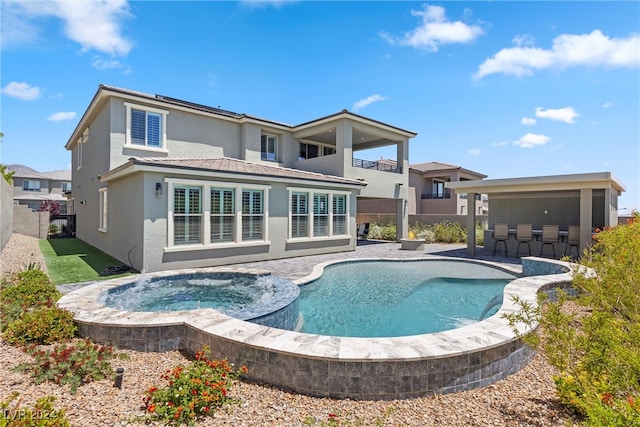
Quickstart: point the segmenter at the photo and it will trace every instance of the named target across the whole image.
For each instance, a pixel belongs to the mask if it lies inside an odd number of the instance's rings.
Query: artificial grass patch
[[[100,276],[100,272],[106,268],[121,265],[121,262],[77,238],[61,238],[62,239],[39,240],[39,246],[45,260],[51,281],[56,285],[108,279],[125,276],[133,273],[126,273],[108,276]]]

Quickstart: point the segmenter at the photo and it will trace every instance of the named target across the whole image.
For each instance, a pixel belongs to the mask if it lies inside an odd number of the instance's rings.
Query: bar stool
[[[576,259],[579,258],[580,232],[580,227],[575,225],[570,225],[568,228],[567,245],[565,249],[564,256],[571,255],[571,248],[576,247]]]
[[[493,252],[493,256],[495,256],[498,242],[502,242],[504,246],[505,256],[508,257],[508,250],[507,241],[509,236],[508,231],[508,224],[495,224],[493,232],[494,245]]]
[[[516,253],[516,258],[519,257],[520,247],[521,244],[525,243],[527,244],[529,256],[531,256],[531,250],[530,243],[532,239],[533,235],[532,230],[532,224],[518,224],[516,231],[516,239],[518,242]]]
[[[559,235],[559,225],[543,225],[542,236],[542,243],[539,256],[541,256],[545,245],[551,245],[553,252],[553,258],[556,258],[555,245],[558,241]]]

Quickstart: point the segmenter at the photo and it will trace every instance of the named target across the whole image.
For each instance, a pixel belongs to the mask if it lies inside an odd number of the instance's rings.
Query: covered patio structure
[[[516,228],[517,224],[531,224],[534,229],[541,229],[543,225],[559,225],[560,230],[567,230],[569,225],[579,225],[580,229],[579,254],[592,242],[592,234],[595,229],[618,225],[618,198],[625,189],[623,185],[613,177],[610,172],[483,180],[449,182],[444,185],[459,194],[466,192],[469,204],[467,219],[467,253],[475,256],[476,250],[475,225],[476,221],[475,194],[487,194],[489,203],[489,230],[485,230],[485,248],[493,248],[494,242],[491,231],[496,223],[509,224],[509,228]],[[517,244],[516,239],[508,239],[514,252]]]

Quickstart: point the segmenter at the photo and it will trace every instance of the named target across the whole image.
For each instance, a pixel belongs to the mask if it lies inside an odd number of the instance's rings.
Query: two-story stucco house
[[[76,212],[76,236],[139,270],[154,271],[167,269],[201,267],[314,254],[355,250],[356,241],[356,204],[358,196],[392,199],[397,207],[398,238],[405,237],[408,229],[406,202],[408,195],[408,146],[415,133],[343,110],[338,113],[297,125],[290,125],[158,95],[151,95],[101,84],[66,145],[72,153],[72,195]],[[358,159],[357,151],[388,145],[397,146],[397,167],[387,168]]]
[[[63,214],[67,212],[67,199],[63,194],[71,190],[71,171],[67,170],[44,172],[39,172],[27,166],[18,164],[7,165],[7,169],[14,172],[13,178],[14,204],[19,205],[25,205],[30,209],[35,211],[40,209],[43,202],[55,202],[59,203],[60,209]]]

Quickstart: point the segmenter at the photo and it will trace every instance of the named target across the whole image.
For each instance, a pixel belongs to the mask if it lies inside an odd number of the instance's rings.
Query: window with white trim
[[[234,189],[211,188],[210,193],[210,240],[212,243],[219,242],[230,242],[234,240],[235,218]]]
[[[347,210],[346,195],[333,195],[333,235],[345,235],[347,230],[346,223],[347,225]]]
[[[295,238],[308,237],[308,225],[309,221],[308,208],[308,193],[296,192],[291,192],[291,238]]]
[[[108,210],[108,187],[104,187],[99,189],[99,231],[103,232],[107,232],[108,226],[107,228]]]
[[[173,245],[197,244],[202,242],[202,187],[185,185],[183,186],[177,185],[174,188],[173,201]]]
[[[261,134],[261,160],[277,161],[277,156],[278,136],[269,134]]]
[[[62,192],[64,193],[72,191],[72,183],[70,182],[62,182],[61,185]]]
[[[125,145],[134,148],[139,148],[155,150],[164,150],[166,143],[166,121],[167,111],[152,108],[133,104],[125,103],[126,111],[126,138]]]
[[[289,211],[289,239],[298,239],[329,238],[336,236],[348,236],[349,203],[349,192],[329,190],[325,192],[289,187],[290,198]]]
[[[328,236],[329,234],[328,230],[329,216],[329,206],[328,202],[329,198],[328,194],[319,194],[315,193],[313,197],[313,237],[324,236]]]
[[[41,189],[41,184],[39,180],[23,180],[23,191],[35,191],[39,192]]]
[[[78,170],[82,168],[83,160],[83,145],[89,142],[89,128],[86,128],[81,137],[78,140],[76,145],[77,153],[76,152],[77,160],[77,168]]]
[[[263,190],[242,190],[242,240],[263,240],[264,220],[264,215]]]
[[[270,186],[219,182],[211,182],[168,178],[169,189],[168,214],[168,236],[167,243],[170,250],[177,250],[182,245],[189,245],[188,250],[197,249],[198,244],[201,248],[224,246],[242,243],[251,245],[268,243],[268,193]]]

